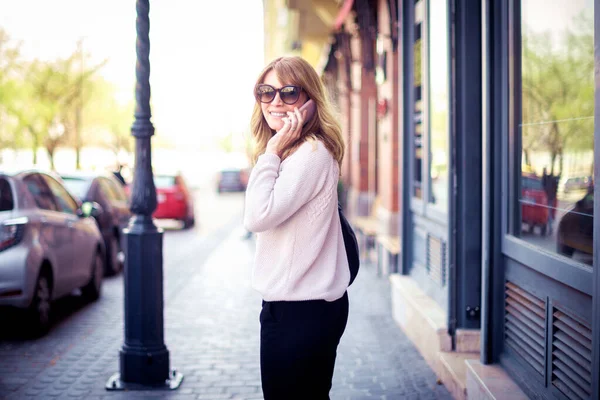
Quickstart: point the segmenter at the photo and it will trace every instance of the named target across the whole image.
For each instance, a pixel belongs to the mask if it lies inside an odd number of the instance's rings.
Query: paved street
[[[84,305],[75,295],[58,303],[58,321],[46,337],[36,340],[23,340],[14,322],[0,332],[0,399],[17,399],[80,398],[88,400],[146,398],[191,399],[261,399],[259,364],[259,324],[260,296],[249,287],[254,241],[241,238],[244,232],[240,225],[243,197],[237,193],[220,196],[208,194],[201,197],[203,211],[207,205],[217,207],[198,213],[199,226],[190,231],[166,230],[164,249],[165,293],[165,335],[172,365],[185,375],[181,389],[171,392],[108,392],[103,387],[111,374],[118,371],[118,354],[123,338],[123,288],[121,275],[106,279],[102,298],[94,304]],[[350,315],[347,329],[340,345],[331,399],[451,399],[445,387],[436,384],[435,375],[391,318],[389,285],[386,279],[377,278],[372,268],[364,266],[350,291]]]

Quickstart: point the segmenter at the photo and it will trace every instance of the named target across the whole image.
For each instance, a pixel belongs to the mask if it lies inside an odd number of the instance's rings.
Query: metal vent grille
[[[431,279],[439,285],[443,287],[446,283],[446,243],[439,238],[428,234],[427,237],[427,251],[426,268]]]
[[[591,371],[592,331],[590,326],[583,321],[554,307],[553,312],[552,351],[552,384],[570,399],[591,399]]]
[[[536,370],[540,375],[544,376],[545,356],[545,340],[546,306],[544,301],[519,287],[511,282],[507,282],[505,288],[505,343],[513,349],[518,356],[519,356]]]

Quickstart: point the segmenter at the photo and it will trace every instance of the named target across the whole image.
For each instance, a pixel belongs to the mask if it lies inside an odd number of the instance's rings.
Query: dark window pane
[[[52,194],[47,186],[40,176],[36,174],[32,174],[25,177],[23,180],[28,190],[33,196],[37,206],[41,209],[49,210],[54,211],[58,211]]]
[[[9,183],[6,179],[0,179],[0,211],[8,211],[14,209],[14,200],[12,191],[11,187]]]
[[[114,180],[107,180],[108,183],[112,189],[115,195],[117,200],[125,202],[128,200],[127,195],[123,187],[119,182],[115,182]]]
[[[102,191],[107,198],[112,201],[116,201],[118,200],[117,195],[111,185],[109,180],[104,178],[99,178],[99,184]]]
[[[423,126],[422,121],[423,117],[422,90],[423,66],[422,60],[423,50],[422,31],[423,27],[425,0],[415,1],[415,37],[413,45],[414,69],[414,80],[413,84],[415,100],[414,109],[414,137],[413,142],[414,148],[413,183],[413,196],[420,199],[423,195],[422,190],[422,174],[423,142],[422,137]]]
[[[59,211],[71,214],[76,214],[77,208],[78,208],[77,204],[73,199],[68,193],[65,187],[61,185],[58,181],[48,176],[43,176],[53,194]]]

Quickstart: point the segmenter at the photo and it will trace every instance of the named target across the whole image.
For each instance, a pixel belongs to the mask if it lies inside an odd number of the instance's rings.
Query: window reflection
[[[592,264],[593,242],[593,191],[594,81],[593,2],[578,0],[555,0],[551,2],[536,0],[521,0],[522,54],[521,64],[522,72],[522,122],[520,127],[522,149],[520,208],[522,227],[520,234],[522,238],[536,245],[588,264]]]
[[[414,110],[414,157],[413,180],[413,196],[420,199],[422,198],[422,176],[423,142],[422,133],[423,129],[422,118],[423,107],[422,90],[423,77],[422,68],[422,35],[424,15],[424,0],[417,0],[414,5],[415,9],[415,26],[413,50],[414,64],[414,82],[413,82],[415,101]]]
[[[449,77],[448,59],[447,0],[431,0],[429,6],[430,20],[429,27],[430,34],[429,45],[429,84],[430,140],[430,202],[434,204],[442,211],[447,211],[448,201],[448,159],[449,116],[448,75]]]

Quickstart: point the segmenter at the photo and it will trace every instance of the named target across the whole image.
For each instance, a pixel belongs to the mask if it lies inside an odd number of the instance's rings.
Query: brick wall
[[[387,100],[387,113],[379,118],[377,123],[378,157],[377,163],[378,173],[378,193],[382,207],[385,211],[382,217],[382,226],[391,233],[397,233],[397,221],[399,209],[399,169],[398,165],[399,131],[399,63],[397,51],[393,47],[392,41],[390,37],[390,18],[387,0],[378,0],[378,34],[382,50],[387,54],[385,67],[386,73],[386,80],[377,86],[378,101]]]

